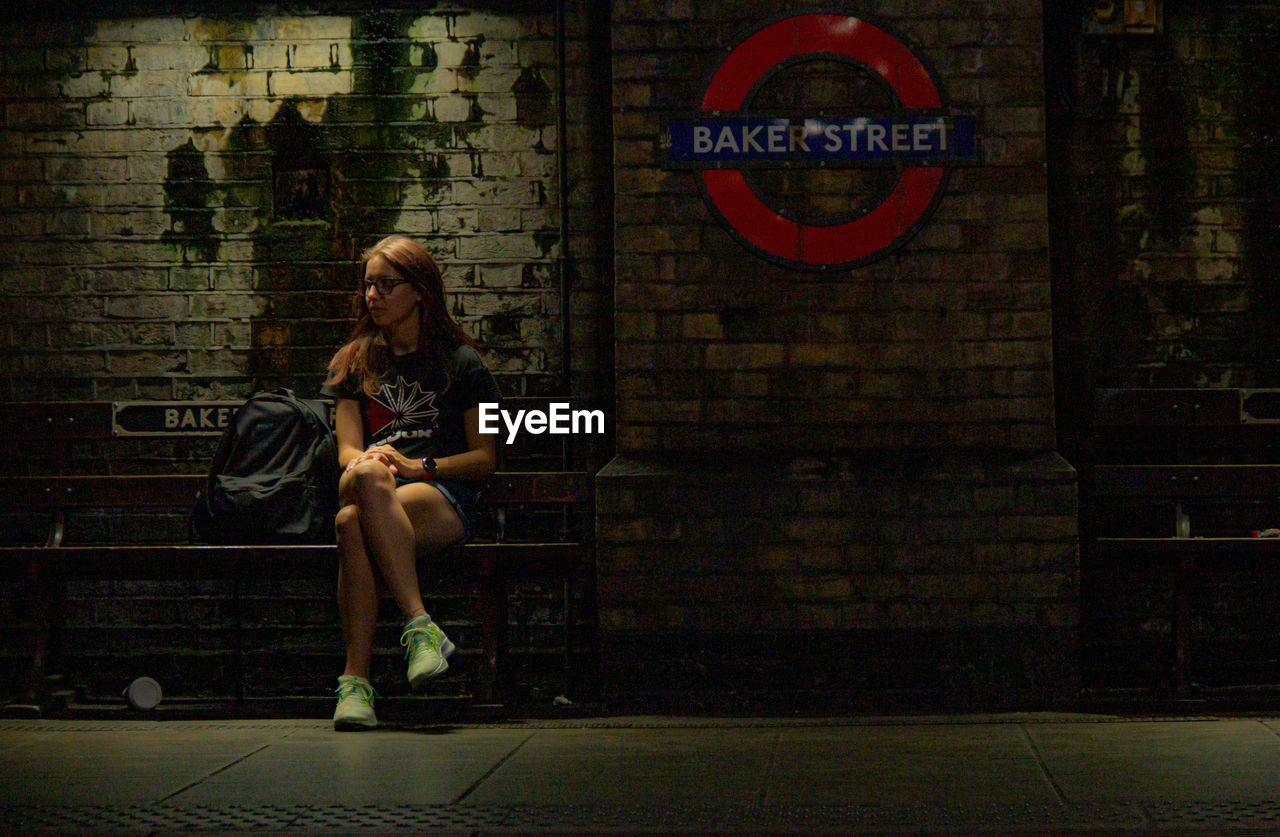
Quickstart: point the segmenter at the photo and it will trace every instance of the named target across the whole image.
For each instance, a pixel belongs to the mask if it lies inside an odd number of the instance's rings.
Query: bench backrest
[[[115,438],[151,436],[173,438],[205,436],[215,441],[231,413],[244,402],[240,401],[142,402],[66,401],[62,402],[16,402],[0,403],[0,426],[20,437],[24,444],[46,441],[103,440]],[[583,400],[564,396],[519,396],[503,398],[502,409],[509,413],[537,411],[550,412],[553,405],[565,405],[572,410],[586,410]],[[508,433],[504,427],[496,436],[500,470],[504,469],[506,457],[519,451],[521,444],[527,444],[535,434],[519,433],[515,444],[507,444]],[[172,412],[173,421],[166,421],[164,414]],[[555,442],[549,433],[546,440]]]
[[[1254,531],[1280,525],[1280,390],[1224,388],[1204,389],[1129,388],[1096,390],[1091,415],[1093,434],[1086,462],[1081,463],[1083,531],[1101,535],[1172,536],[1179,531],[1178,520],[1192,520],[1182,531],[1197,536],[1247,536]]]
[[[0,476],[0,510],[13,513],[104,509],[168,509],[175,515],[189,508],[205,480],[205,473],[154,473],[157,468],[108,457],[73,457],[67,452],[77,445],[90,444],[101,450],[128,439],[148,438],[121,429],[122,404],[109,402],[0,403],[0,427],[17,428],[23,444],[61,451],[58,466],[50,468],[45,457]],[[593,495],[591,473],[568,469],[568,438],[520,432],[510,444],[505,430],[497,436],[498,469],[484,492],[487,500],[498,511],[499,536],[505,534],[507,507],[555,512],[588,505]],[[174,427],[156,433],[156,437],[181,438],[202,435],[210,455],[220,433],[209,419],[242,403],[230,402],[218,407],[202,401],[176,406],[160,403],[155,409],[177,409],[184,418],[199,416],[196,420],[169,421]],[[549,410],[552,403],[568,404],[579,410],[582,403],[563,397],[520,397],[504,399],[503,410]],[[196,457],[189,465],[203,470],[209,457]],[[149,473],[131,473],[138,466]],[[126,408],[136,410],[139,405],[130,403]]]

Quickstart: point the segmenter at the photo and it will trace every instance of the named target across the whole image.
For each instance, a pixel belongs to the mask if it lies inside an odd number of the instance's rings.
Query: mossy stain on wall
[[[170,226],[162,235],[163,240],[177,244],[182,248],[184,261],[213,261],[217,254],[218,240],[213,227],[214,205],[217,187],[210,177],[203,153],[197,149],[192,139],[186,141],[167,153],[167,171],[164,183],[165,207],[170,219]]]

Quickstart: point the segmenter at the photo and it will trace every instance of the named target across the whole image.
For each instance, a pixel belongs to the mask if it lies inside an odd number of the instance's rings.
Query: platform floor
[[[1280,834],[1280,717],[1217,716],[1145,719],[1068,713],[819,719],[616,717],[464,725],[402,724],[364,733],[334,733],[325,720],[3,720],[0,730],[0,833],[262,833],[575,834],[619,833],[822,834]]]

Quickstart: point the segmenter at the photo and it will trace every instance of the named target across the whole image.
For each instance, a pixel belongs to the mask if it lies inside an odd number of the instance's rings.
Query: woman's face
[[[379,328],[393,330],[410,318],[416,321],[417,314],[416,307],[423,297],[394,265],[390,263],[379,253],[368,260],[365,265],[364,282],[364,298],[374,322]]]

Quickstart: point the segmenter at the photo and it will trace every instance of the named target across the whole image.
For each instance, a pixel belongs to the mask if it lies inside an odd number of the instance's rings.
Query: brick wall
[[[696,109],[712,72],[730,46],[760,23],[807,5],[661,3],[666,18],[653,17],[650,3],[615,6],[616,143],[618,190],[616,329],[618,334],[619,448],[623,452],[793,449],[798,433],[815,450],[912,447],[1042,450],[1054,447],[1043,134],[1043,94],[1039,59],[1040,17],[1034,7],[995,4],[978,16],[957,20],[946,3],[921,13],[904,4],[878,3],[876,20],[919,51],[957,112],[976,114],[983,139],[982,165],[953,169],[945,198],[924,228],[897,255],[852,271],[810,274],[778,268],[748,252],[708,216],[692,173],[665,168],[659,142],[666,117]],[[766,172],[755,178],[773,206],[822,221],[875,206],[875,171]],[[837,71],[820,66],[814,79],[793,68],[754,94],[758,112],[782,106],[846,109],[850,99],[868,111],[884,106],[884,89],[842,67],[846,85],[830,83]]]
[[[258,12],[219,16],[214,8],[186,16],[102,16],[9,23],[2,28],[4,120],[0,138],[0,260],[4,311],[0,392],[5,398],[170,399],[238,397],[258,387],[287,384],[313,390],[333,349],[346,337],[357,252],[384,234],[401,231],[424,239],[444,267],[454,315],[488,347],[487,358],[511,393],[561,390],[560,252],[555,20],[548,3],[516,3],[497,11],[466,9],[420,12],[390,4],[355,6],[348,14]],[[590,322],[605,288],[580,211],[599,196],[599,177],[586,162],[595,142],[583,103],[591,91],[584,9],[575,3],[568,16],[572,202],[575,309]],[[598,386],[594,328],[578,333],[580,392]]]
[[[952,113],[975,116],[982,149],[977,164],[952,168],[936,212],[898,251],[868,265],[815,272],[791,269],[748,250],[709,211],[694,172],[666,166],[661,140],[667,120],[697,110],[709,79],[728,51],[766,21],[827,7],[817,4],[634,2],[614,3],[615,156],[617,171],[616,372],[619,456],[598,477],[598,548],[606,681],[618,696],[716,699],[755,694],[777,705],[781,693],[948,695],[998,703],[1068,694],[1074,678],[1078,593],[1075,475],[1055,450],[1040,6],[1036,3],[879,3],[848,8],[905,42],[930,69]],[[754,172],[755,191],[777,211],[813,224],[832,223],[873,207],[897,178],[891,169]],[[790,66],[764,78],[747,99],[756,111],[893,111],[894,99],[864,68],[819,60]]]
[[[1050,112],[1053,139],[1055,323],[1062,394],[1064,444],[1074,447],[1091,389],[1109,386],[1276,386],[1280,381],[1280,348],[1274,323],[1278,300],[1274,278],[1280,219],[1276,136],[1280,121],[1272,107],[1278,70],[1274,48],[1279,29],[1273,2],[1248,2],[1225,5],[1165,3],[1162,33],[1113,37],[1083,35],[1081,4],[1061,4],[1049,10]]]

